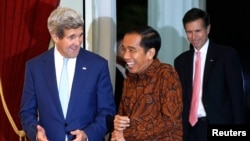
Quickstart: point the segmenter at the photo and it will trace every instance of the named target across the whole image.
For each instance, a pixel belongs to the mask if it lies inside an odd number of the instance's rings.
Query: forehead
[[[123,46],[126,46],[124,47],[129,46],[139,46],[141,41],[141,37],[142,39],[141,35],[140,35],[137,33],[128,33],[130,34],[126,34],[123,39]]]
[[[203,22],[202,19],[197,19],[197,20],[186,23],[185,27],[187,28],[185,29],[192,29],[199,28],[203,26]]]

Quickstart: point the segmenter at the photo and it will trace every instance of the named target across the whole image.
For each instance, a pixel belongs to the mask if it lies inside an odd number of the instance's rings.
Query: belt
[[[205,117],[200,117],[199,116],[198,121],[207,121],[207,118]]]

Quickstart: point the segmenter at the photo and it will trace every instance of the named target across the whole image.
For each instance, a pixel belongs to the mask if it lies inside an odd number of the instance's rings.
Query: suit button
[[[66,123],[63,125],[66,127],[69,125]]]

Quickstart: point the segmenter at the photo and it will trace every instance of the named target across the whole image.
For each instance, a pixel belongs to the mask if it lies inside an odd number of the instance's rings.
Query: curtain
[[[4,102],[0,101],[0,141],[15,141],[20,140],[13,128],[3,106],[5,101],[5,103],[10,113],[16,127],[20,130],[22,130],[18,114],[20,106],[20,101],[22,92],[24,77],[25,62],[35,56],[47,50],[49,44],[50,38],[49,33],[47,29],[47,19],[50,13],[54,8],[58,6],[60,0],[1,0],[0,3],[0,70],[0,75],[2,94],[4,97]],[[3,97],[0,98],[3,100]]]

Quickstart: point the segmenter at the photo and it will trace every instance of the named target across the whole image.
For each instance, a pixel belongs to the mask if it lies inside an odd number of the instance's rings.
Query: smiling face
[[[150,64],[152,63],[154,54],[155,54],[155,49],[153,48],[149,49],[146,53],[142,46],[140,46],[141,38],[142,38],[139,34],[135,33],[129,33],[124,36],[122,44],[122,50],[123,58],[125,61],[128,69],[130,73],[140,73],[147,69]]]
[[[185,24],[185,30],[187,37],[187,38],[192,45],[198,50],[204,45],[208,38],[208,35],[210,31],[210,24],[207,28],[205,27],[203,22],[202,19],[197,19],[197,20],[189,22]]]
[[[64,37],[61,39],[57,36],[54,34],[52,34],[52,38],[55,43],[56,46],[61,55],[67,58],[74,58],[78,55],[81,45],[83,41],[83,28],[81,27],[74,29],[65,29],[64,32]]]

